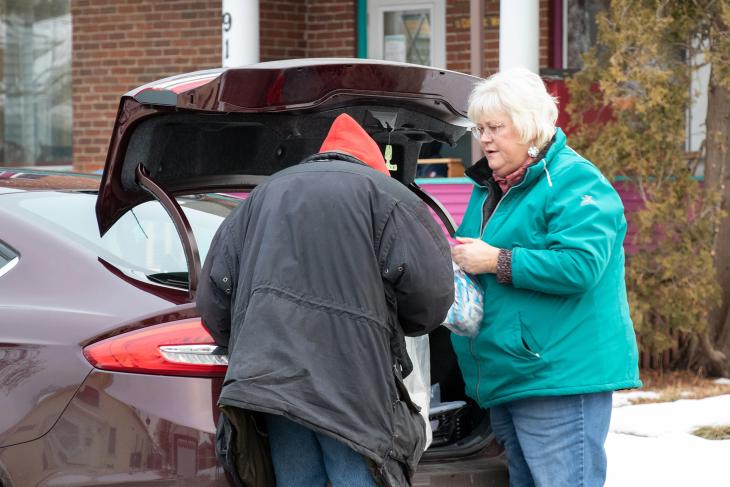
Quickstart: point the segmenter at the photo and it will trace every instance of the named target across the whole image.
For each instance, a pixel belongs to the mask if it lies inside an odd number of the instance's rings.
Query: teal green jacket
[[[476,181],[466,213],[456,235],[481,239],[495,247],[512,250],[512,284],[500,284],[490,272],[478,276],[485,293],[483,323],[475,339],[452,335],[452,341],[465,382],[467,394],[484,407],[528,397],[590,393],[640,387],[636,339],[629,313],[625,284],[623,243],[627,225],[621,200],[612,186],[595,166],[567,146],[565,134],[558,128],[554,140],[545,157],[528,169],[521,183],[509,189],[485,222],[482,213],[490,192],[484,180]],[[482,159],[482,173],[491,173]]]

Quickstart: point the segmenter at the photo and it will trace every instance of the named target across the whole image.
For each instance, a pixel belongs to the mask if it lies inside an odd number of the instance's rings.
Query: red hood
[[[355,157],[370,167],[390,176],[390,173],[386,166],[384,159],[377,144],[361,126],[351,117],[344,113],[336,118],[331,127],[320,149],[320,152],[343,152]]]

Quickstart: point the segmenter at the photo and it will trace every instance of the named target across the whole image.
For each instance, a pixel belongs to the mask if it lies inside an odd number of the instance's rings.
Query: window
[[[552,0],[555,11],[560,11],[562,5],[562,22],[560,23],[562,31],[562,67],[559,61],[552,67],[572,71],[582,70],[583,64],[581,55],[596,44],[598,28],[596,22],[597,15],[608,10],[610,6],[610,0]],[[700,157],[702,145],[706,135],[705,124],[707,112],[707,101],[710,66],[705,63],[702,46],[696,46],[698,53],[694,58],[688,58],[687,62],[696,69],[692,72],[690,92],[696,95],[687,111],[686,120],[687,137],[685,143],[685,151],[690,159]],[[701,161],[696,170],[696,175],[704,175],[704,165]]]
[[[0,166],[57,165],[70,165],[72,158],[71,48],[72,38],[70,0],[0,0],[0,135]]]
[[[444,0],[427,1],[405,0],[396,1],[380,0],[368,1],[368,54],[369,58],[439,67],[445,67],[445,5]]]
[[[3,198],[8,202],[16,201],[13,211],[23,215],[28,221],[34,221],[75,242],[81,247],[88,249],[108,262],[129,272],[133,275],[152,276],[167,274],[179,274],[174,283],[167,281],[163,283],[181,286],[187,285],[187,265],[181,242],[171,219],[160,203],[156,201],[145,202],[124,214],[109,230],[104,236],[100,237],[94,209],[97,194],[69,193],[45,193],[30,194],[7,194]],[[177,198],[191,225],[198,245],[201,263],[205,258],[215,233],[227,214],[240,203],[242,199],[211,195],[204,195]]]
[[[18,254],[9,247],[1,242],[0,243],[0,276],[1,276],[8,272],[17,264],[18,260]]]
[[[583,67],[581,55],[596,44],[597,32],[596,16],[599,12],[607,10],[610,5],[610,0],[565,0],[563,14],[563,69],[578,70]]]

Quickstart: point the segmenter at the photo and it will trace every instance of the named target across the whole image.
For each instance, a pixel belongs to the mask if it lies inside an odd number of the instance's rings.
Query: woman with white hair
[[[467,272],[477,275],[484,291],[484,319],[476,337],[451,336],[468,393],[482,408],[490,408],[492,427],[498,440],[506,447],[511,486],[602,486],[606,475],[605,441],[609,425],[613,390],[640,387],[636,340],[629,312],[625,285],[623,240],[627,229],[622,202],[612,186],[595,166],[566,145],[566,135],[555,125],[558,107],[539,76],[522,68],[497,73],[476,85],[470,97],[469,116],[474,123],[473,133],[486,156],[466,171],[475,184],[452,254],[454,261]]]

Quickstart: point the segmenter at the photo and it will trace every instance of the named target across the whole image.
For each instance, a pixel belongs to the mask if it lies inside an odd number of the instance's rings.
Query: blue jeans
[[[498,441],[504,445],[509,467],[510,487],[602,487],[605,481],[607,462],[604,446],[608,431],[612,407],[612,392],[590,394],[528,398],[495,406],[490,409],[492,428]]]
[[[279,415],[266,415],[270,446],[277,487],[324,487],[329,478],[332,487],[377,487],[364,457],[344,444],[323,434],[318,433]]]

